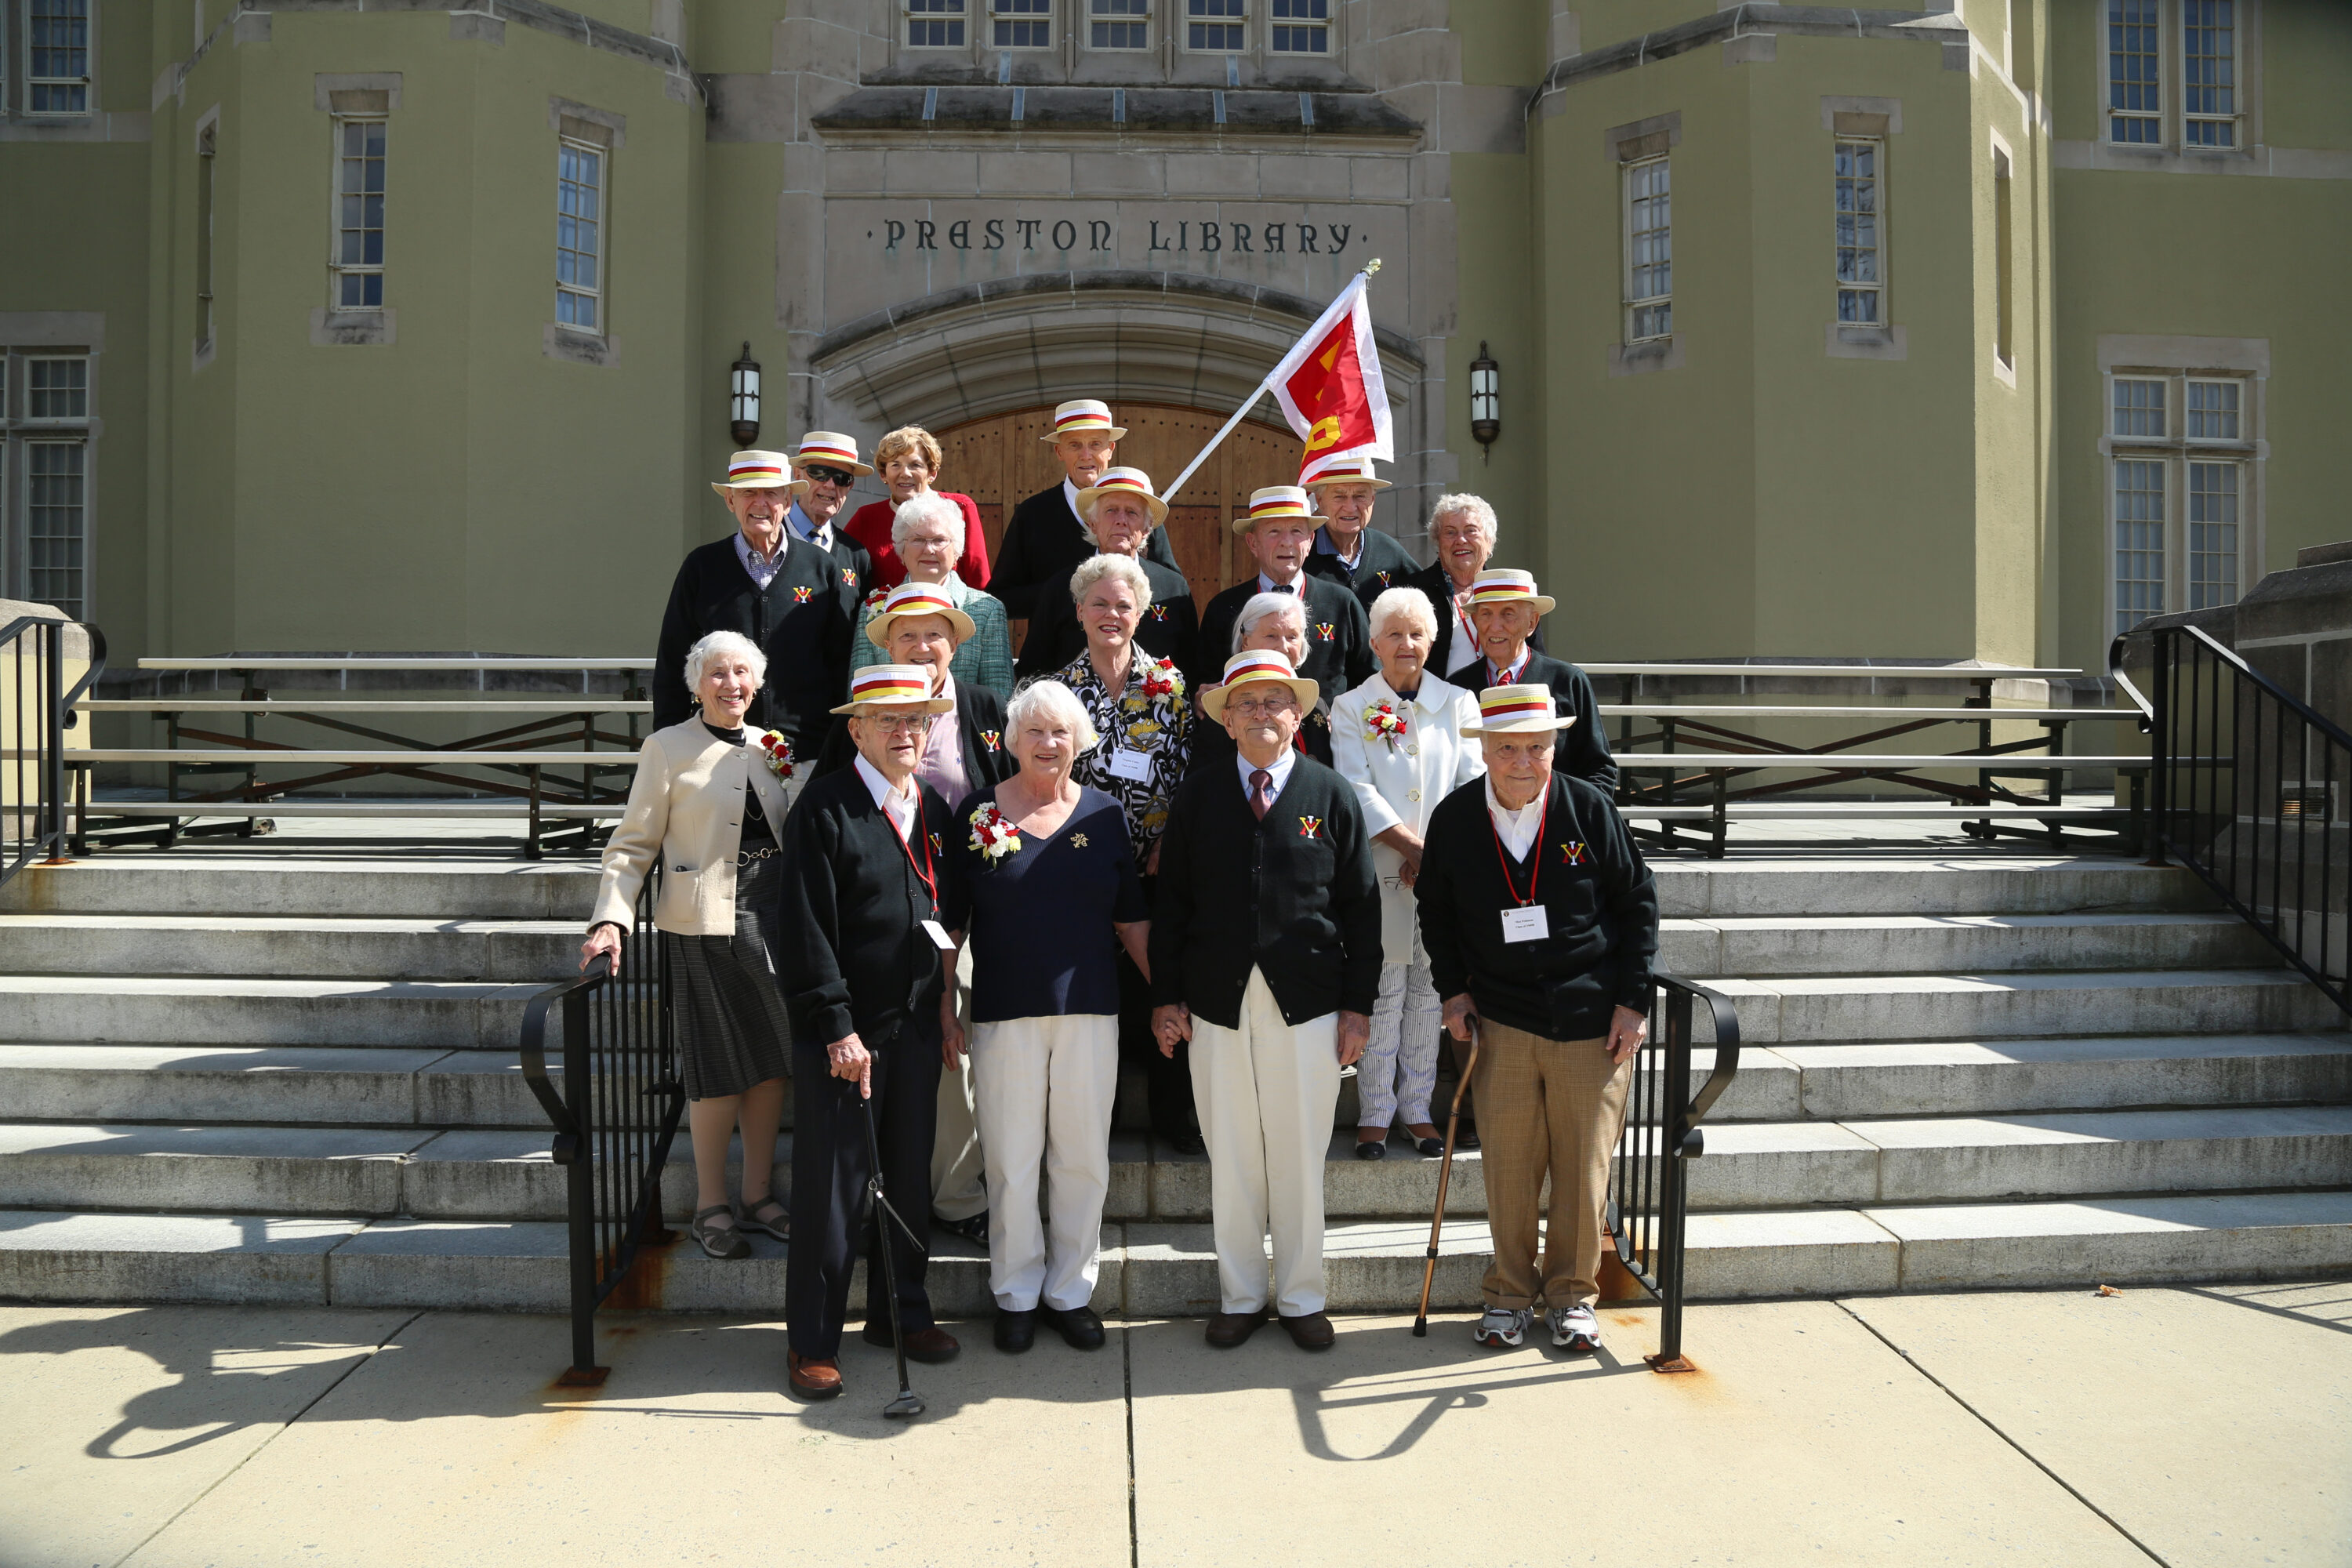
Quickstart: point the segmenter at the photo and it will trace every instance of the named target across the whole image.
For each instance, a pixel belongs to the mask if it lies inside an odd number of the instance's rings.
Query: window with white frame
[[[1150,47],[1150,13],[1153,0],[1089,0],[1088,47],[1098,49],[1145,49]]]
[[[556,324],[574,331],[600,334],[604,331],[602,247],[600,244],[605,222],[606,150],[586,142],[565,138],[560,142]]]
[[[77,439],[45,439],[26,441],[26,595],[31,600],[49,604],[75,619],[86,618],[87,443]]]
[[[2187,467],[2189,578],[2188,608],[2198,609],[2234,604],[2238,596],[2240,537],[2239,514],[2241,464],[2234,462],[2189,461]]]
[[[2148,616],[2165,612],[2165,466],[2161,461],[2137,458],[2116,458],[2114,463],[2114,517],[2116,567],[2116,631],[2120,635]]]
[[[915,47],[962,47],[966,43],[966,0],[904,0],[906,14],[906,44]]]
[[[337,147],[337,212],[333,258],[333,306],[339,310],[378,310],[383,303],[383,269],[386,121],[376,118],[340,118],[333,123]]]
[[[214,341],[215,320],[214,229],[218,127],[216,122],[204,127],[198,137],[198,150],[195,224],[196,343],[200,349]]]
[[[2193,147],[2232,148],[2239,145],[2235,0],[2179,0],[2182,9],[2182,68],[2183,142]]]
[[[1270,49],[1275,54],[1328,55],[1330,0],[1269,0]]]
[[[2155,146],[2162,142],[2159,0],[2107,0],[2108,140],[2116,143]]]
[[[2167,406],[2168,382],[2158,379],[2118,376],[2114,379],[2112,395],[2112,436],[2117,439],[2164,439],[2168,433]]]
[[[1246,0],[1184,0],[1186,22],[1185,48],[1195,51],[1240,53],[1246,50]]]
[[[2186,384],[2186,438],[2191,442],[2238,442],[2242,440],[2241,407],[2243,384],[2234,379],[2220,380],[2189,378]]]
[[[1623,170],[1624,195],[1626,342],[1630,342],[1665,338],[1672,334],[1672,258],[1669,157],[1657,157],[1627,163]]]
[[[89,609],[89,444],[94,427],[93,360],[84,351],[46,348],[0,349],[0,595],[47,603],[79,619]]]
[[[2106,421],[2114,542],[2113,631],[2125,632],[2150,615],[2231,605],[2239,596],[2249,553],[2253,547],[2248,508],[2255,450],[2249,400],[2253,384],[2242,377],[2137,370],[2109,377]]]
[[[90,110],[90,0],[25,0],[26,108],[33,114],[82,114]]]
[[[1882,307],[1884,277],[1882,163],[1885,144],[1874,138],[1839,138],[1834,144],[1835,247],[1839,322],[1878,326],[1888,320]]]
[[[60,357],[28,357],[25,362],[26,399],[25,416],[29,424],[85,423],[89,417],[89,359],[84,356]]]
[[[992,18],[991,47],[997,49],[1043,49],[1054,47],[1053,0],[990,0]]]

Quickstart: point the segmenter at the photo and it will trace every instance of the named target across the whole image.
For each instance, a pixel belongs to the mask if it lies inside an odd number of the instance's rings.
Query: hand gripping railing
[[[2352,1015],[2352,921],[2345,907],[2352,887],[2352,828],[2347,828],[2343,794],[2352,776],[2352,736],[2196,626],[2153,626],[2150,692],[2143,694],[2124,671],[2125,637],[2110,644],[2109,668],[2120,689],[2141,709],[2152,743],[2150,815],[2155,861],[2168,854],[2194,873],[2342,1010]]]
[[[1683,1309],[1685,1289],[1687,1184],[1685,1162],[1704,1154],[1704,1138],[1697,1126],[1730,1083],[1739,1062],[1739,1032],[1735,1005],[1718,991],[1660,973],[1651,1009],[1649,1037],[1636,1055],[1622,1136],[1612,1178],[1608,1219],[1618,1259],[1635,1281],[1662,1305],[1660,1351],[1643,1359],[1658,1373],[1695,1371],[1682,1353]],[[1692,1091],[1694,1002],[1703,998],[1710,1010],[1714,1032],[1712,1069],[1695,1095]]]
[[[53,864],[68,858],[66,735],[79,721],[74,706],[106,668],[106,641],[99,627],[61,616],[18,616],[0,629],[0,885],[5,883],[38,857]],[[68,689],[65,679],[68,630],[79,627],[89,642],[88,668]]]
[[[530,1000],[520,1040],[524,1078],[553,1124],[552,1157],[567,1173],[572,1358],[561,1382],[572,1385],[601,1385],[609,1369],[595,1364],[593,1313],[625,1282],[643,1247],[675,1239],[661,1222],[661,1175],[685,1106],[671,1030],[669,966],[650,915],[657,894],[658,867],[650,872],[614,974],[612,960],[600,955],[583,978],[549,988]],[[548,1018],[560,1006],[562,1078],[560,1089],[548,1076],[546,1058]]]

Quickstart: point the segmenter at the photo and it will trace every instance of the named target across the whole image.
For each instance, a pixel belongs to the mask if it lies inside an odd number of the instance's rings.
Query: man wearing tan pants
[[[1577,721],[1558,716],[1547,687],[1529,683],[1485,688],[1477,721],[1461,728],[1479,739],[1488,773],[1452,792],[1431,816],[1415,894],[1423,938],[1448,1031],[1465,1040],[1475,1018],[1483,1035],[1474,1078],[1495,1258],[1484,1282],[1486,1309],[1475,1336],[1490,1348],[1519,1346],[1541,1307],[1556,1347],[1598,1350],[1597,1279],[1611,1161],[1622,1130],[1633,1057],[1645,1036],[1659,918],[1653,878],[1606,793],[1552,768],[1557,731]],[[1538,1207],[1547,1175],[1552,1191],[1538,1267]]]

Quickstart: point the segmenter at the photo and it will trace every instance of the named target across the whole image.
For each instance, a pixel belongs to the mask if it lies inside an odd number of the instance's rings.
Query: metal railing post
[[[2151,681],[2149,729],[2150,760],[2148,792],[2148,867],[2167,866],[2169,735],[2167,727],[2170,716],[2171,687],[2167,661],[2170,645],[2160,631],[2150,639],[2154,654]]]
[[[589,1066],[588,994],[576,990],[566,995],[563,1004],[564,1095],[576,1133],[567,1165],[570,1284],[572,1347],[572,1364],[559,1381],[565,1386],[601,1386],[610,1370],[595,1363],[594,1315],[598,1300],[594,1192],[596,1159],[589,1105],[593,1076]]]
[[[37,642],[46,645],[43,686],[45,758],[42,784],[43,835],[48,841],[46,864],[66,864],[66,799],[64,753],[65,721],[63,666],[65,624],[43,626]]]
[[[1664,1014],[1667,1036],[1663,1055],[1666,1093],[1661,1109],[1660,1146],[1661,1186],[1656,1277],[1662,1310],[1659,1352],[1644,1359],[1654,1372],[1675,1373],[1696,1370],[1682,1353],[1685,1268],[1686,1174],[1684,1161],[1692,1145],[1703,1151],[1702,1136],[1689,1126],[1693,994],[1678,987],[1670,990]]]

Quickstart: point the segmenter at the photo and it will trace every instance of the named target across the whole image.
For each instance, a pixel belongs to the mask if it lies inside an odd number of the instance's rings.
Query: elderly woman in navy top
[[[994,1342],[1007,1352],[1030,1349],[1040,1316],[1076,1349],[1101,1347],[1105,1330],[1090,1305],[1109,1168],[1108,1145],[1118,1075],[1118,947],[1148,973],[1148,914],[1120,803],[1072,776],[1076,759],[1098,742],[1086,710],[1067,686],[1047,679],[1024,688],[1013,700],[1007,721],[1020,772],[959,805],[946,860],[941,920],[958,943],[968,931],[973,947],[971,1048],[989,1196],[991,1289],[997,1305]],[[942,1059],[955,1067],[965,1041],[951,1002],[941,1002]],[[957,954],[943,955],[951,976]]]

